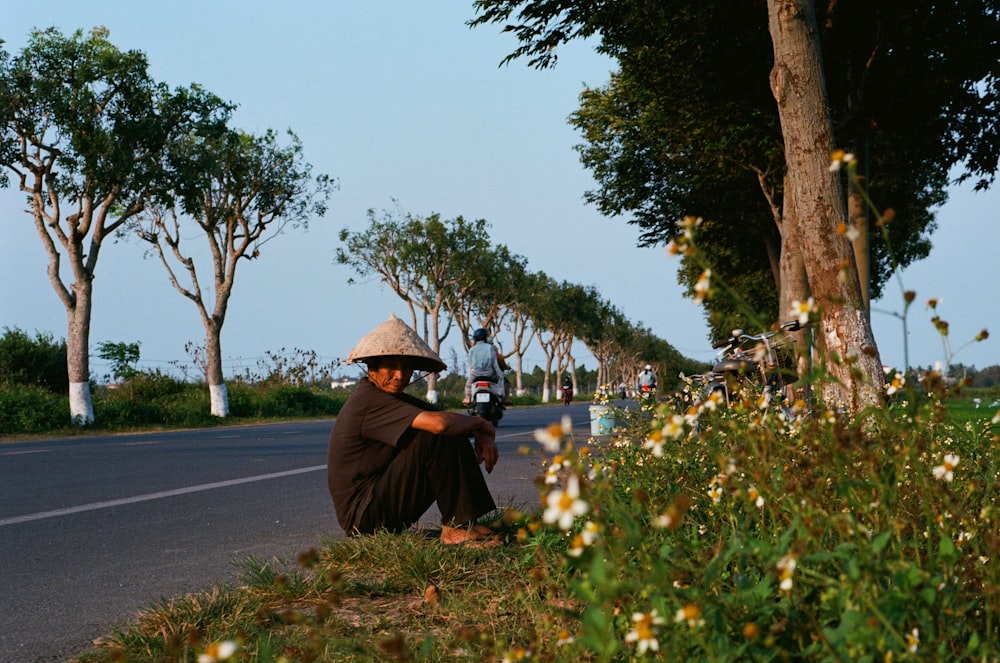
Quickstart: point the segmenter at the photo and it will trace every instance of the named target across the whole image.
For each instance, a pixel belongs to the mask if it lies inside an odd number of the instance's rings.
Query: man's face
[[[374,360],[368,367],[368,373],[369,381],[379,389],[391,394],[401,393],[410,382],[414,370],[410,360],[405,357],[385,357]]]

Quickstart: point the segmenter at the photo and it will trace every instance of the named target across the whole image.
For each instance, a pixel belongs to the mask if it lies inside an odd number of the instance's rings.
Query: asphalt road
[[[244,427],[51,440],[0,444],[0,663],[64,662],[139,612],[168,599],[234,580],[239,574],[238,564],[249,558],[294,560],[297,553],[342,535],[325,484],[325,455],[331,420]],[[570,412],[577,435],[589,436],[589,414],[586,403],[568,407],[515,408],[508,411],[498,430],[499,463],[487,480],[498,504],[532,508],[539,504],[534,479],[540,471],[539,456],[518,454],[520,446],[536,446],[531,432]],[[439,526],[439,515],[433,507],[420,522],[426,527]]]

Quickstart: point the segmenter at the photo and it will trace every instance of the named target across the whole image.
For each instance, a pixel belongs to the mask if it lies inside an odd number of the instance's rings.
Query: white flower
[[[678,610],[674,619],[675,623],[682,623],[687,622],[688,626],[692,628],[704,625],[705,621],[702,617],[702,612],[700,607],[695,604],[688,604]]]
[[[673,528],[677,521],[675,514],[671,511],[667,511],[656,517],[653,521],[654,526],[661,528]]]
[[[597,538],[599,531],[599,525],[589,520],[584,526],[581,532],[573,537],[569,548],[567,552],[571,557],[580,557],[586,548],[594,544]]]
[[[932,470],[934,478],[950,482],[953,480],[953,471],[959,463],[960,457],[956,454],[952,454],[948,453],[944,457],[942,465],[937,466]]]
[[[592,521],[587,521],[582,529],[581,536],[585,545],[591,545],[595,542],[600,531],[600,526]]]
[[[698,305],[702,304],[709,292],[710,287],[711,271],[710,269],[705,269],[698,279],[694,287],[695,296],[693,302]]]
[[[546,508],[543,514],[543,522],[547,524],[557,524],[560,529],[567,530],[571,528],[576,517],[585,514],[589,509],[588,503],[580,499],[579,480],[574,474],[569,476],[565,490],[556,489],[549,493],[546,499]]]
[[[806,301],[794,300],[791,305],[791,309],[790,314],[798,319],[800,324],[807,324],[810,319],[810,315],[816,311],[815,298],[809,297]]]
[[[662,429],[662,435],[664,438],[668,438],[676,440],[683,436],[685,432],[684,423],[685,425],[685,416],[678,414],[673,414],[665,424]]]
[[[851,153],[849,153],[841,149],[836,149],[831,156],[831,163],[829,167],[829,172],[835,172],[840,170],[841,166],[849,164],[855,161],[855,156]]]
[[[890,382],[886,384],[886,391],[887,395],[892,395],[902,390],[905,385],[906,380],[904,375],[900,373],[896,373]]]
[[[664,441],[662,435],[654,435],[649,437],[648,436],[644,443],[643,447],[652,451],[653,455],[659,458],[663,456],[663,445]]]
[[[792,576],[795,570],[798,561],[794,555],[789,553],[782,557],[776,565],[779,572],[780,583],[779,586],[782,591],[790,591],[793,586]]]
[[[557,453],[561,450],[564,439],[572,433],[572,422],[569,415],[564,415],[560,424],[553,424],[545,428],[540,428],[535,430],[534,435],[536,441],[542,444],[546,451],[550,453]]]
[[[644,613],[640,612],[633,613],[632,618],[635,625],[626,636],[625,641],[637,643],[637,652],[640,656],[648,651],[658,651],[659,645],[655,632],[654,626],[664,624],[665,620],[660,615],[659,617],[655,608],[649,612]]]
[[[224,640],[212,644],[207,647],[204,652],[198,655],[197,659],[198,663],[215,663],[219,661],[223,661],[231,657],[238,650],[238,644],[232,640]]]
[[[917,628],[913,628],[911,632],[905,635],[906,642],[907,644],[907,648],[910,653],[916,653],[919,645],[919,632]]]

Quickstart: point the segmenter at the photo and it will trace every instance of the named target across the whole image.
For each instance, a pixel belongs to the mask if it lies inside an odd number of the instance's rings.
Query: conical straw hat
[[[364,362],[371,358],[386,356],[403,356],[412,358],[415,369],[433,372],[442,372],[448,367],[416,332],[393,314],[389,320],[379,325],[361,339],[344,361],[348,364]]]

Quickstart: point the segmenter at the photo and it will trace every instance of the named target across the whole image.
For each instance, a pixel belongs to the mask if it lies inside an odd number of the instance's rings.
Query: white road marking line
[[[81,505],[77,506],[2,519],[0,519],[0,527],[10,525],[66,515],[159,499],[237,485],[306,473],[327,469],[325,464],[291,470],[199,485],[136,496]]]

